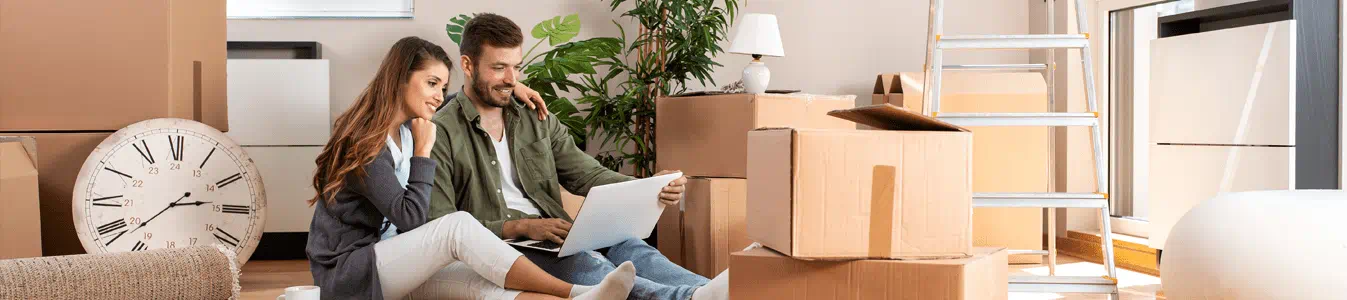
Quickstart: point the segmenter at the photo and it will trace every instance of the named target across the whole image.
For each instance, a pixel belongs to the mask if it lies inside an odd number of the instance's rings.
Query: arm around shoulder
[[[553,116],[544,121],[544,128],[550,136],[557,174],[560,185],[567,190],[577,195],[587,195],[590,188],[595,186],[632,180],[635,178],[613,171],[605,167],[594,158],[577,147],[568,129],[555,118],[557,117]]]

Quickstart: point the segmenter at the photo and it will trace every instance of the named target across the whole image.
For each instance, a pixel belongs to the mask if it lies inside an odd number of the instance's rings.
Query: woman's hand
[[[414,118],[411,122],[411,131],[413,136],[414,152],[414,156],[424,157],[428,158],[436,140],[435,124],[430,121],[423,118]]]
[[[522,84],[515,84],[514,89],[514,97],[531,109],[537,109],[539,120],[546,120],[547,116],[550,112],[548,111],[545,100],[541,98],[540,94],[534,90]]]

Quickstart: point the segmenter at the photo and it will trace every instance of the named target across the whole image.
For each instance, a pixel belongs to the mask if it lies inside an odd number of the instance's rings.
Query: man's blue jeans
[[[538,266],[555,277],[572,284],[597,285],[610,272],[616,269],[617,265],[630,260],[636,268],[637,278],[628,299],[649,300],[689,300],[695,290],[709,281],[707,278],[691,272],[671,262],[655,248],[638,239],[632,239],[610,247],[606,252],[606,258],[595,252],[578,253],[567,257],[557,257],[555,253],[523,248],[516,248]]]

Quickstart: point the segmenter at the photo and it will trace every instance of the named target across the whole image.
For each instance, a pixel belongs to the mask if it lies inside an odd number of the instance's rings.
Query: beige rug
[[[237,299],[240,291],[239,272],[233,252],[222,247],[196,246],[181,248],[118,253],[59,256],[6,260],[0,260],[0,299]]]

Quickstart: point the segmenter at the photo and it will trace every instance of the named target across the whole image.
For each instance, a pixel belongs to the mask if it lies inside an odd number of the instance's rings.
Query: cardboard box
[[[1051,129],[1047,127],[968,127],[974,134],[973,192],[1049,192],[1051,176],[1049,165],[1051,155],[1050,140]],[[1046,86],[1042,74],[1025,72],[949,72],[943,79],[941,112],[1049,112]],[[1006,247],[1010,249],[1043,249],[1043,210],[1039,208],[975,208],[973,216],[973,233],[974,247]],[[920,109],[924,104],[919,87],[923,86],[923,73],[901,73],[898,86],[904,86],[895,97],[899,103]],[[1044,259],[1039,255],[1011,255],[1009,261],[1016,264],[1040,264]]]
[[[871,104],[877,104],[892,103],[902,108],[902,95],[901,84],[896,84],[899,80],[899,74],[893,73],[878,74],[874,87]]]
[[[658,98],[656,102],[657,131],[656,135],[657,163],[659,169],[680,170],[687,176],[746,178],[747,132],[756,128],[769,127],[816,128],[825,129],[854,129],[856,124],[825,115],[829,111],[855,107],[855,96],[834,96],[795,94],[725,94],[721,95]]]
[[[731,262],[734,273],[730,280],[730,298],[737,300],[828,300],[839,299],[968,300],[1003,300],[1008,298],[1008,268],[1005,248],[975,248],[973,257],[958,259],[930,260],[866,260],[844,261],[812,261],[795,259],[765,248],[759,248],[732,254]]]
[[[0,259],[30,258],[42,256],[42,242],[38,190],[39,173],[36,164],[36,142],[30,137],[0,137],[0,206],[4,207],[0,212]]]
[[[729,257],[732,252],[743,249],[752,243],[745,231],[747,180],[734,178],[719,178],[691,177],[688,181],[681,207],[670,207],[666,208],[657,227],[659,231],[659,249],[672,261],[695,273],[710,278],[729,268]]]
[[[0,131],[89,130],[115,130],[145,119],[169,117],[197,120],[227,132],[225,0],[104,1],[86,0],[48,0],[44,1],[6,1],[0,12],[0,67]]]
[[[668,259],[675,264],[686,267],[686,263],[683,257],[684,248],[683,239],[683,213],[680,207],[666,207],[663,211],[657,223],[656,227],[657,249]]]
[[[110,133],[33,133],[24,135],[33,136],[37,142],[38,156],[39,189],[42,247],[44,256],[79,254],[85,253],[82,245],[79,241],[73,224],[72,201],[74,186],[77,175],[88,156]]]
[[[748,234],[751,239],[790,256],[805,258],[928,258],[967,257],[972,249],[971,200],[972,133],[953,125],[887,104],[833,112],[829,113],[883,130],[761,129],[749,133],[749,169]]]

